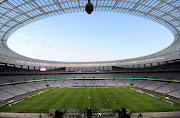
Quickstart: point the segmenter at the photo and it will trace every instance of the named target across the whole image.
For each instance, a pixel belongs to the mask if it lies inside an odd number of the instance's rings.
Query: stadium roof
[[[107,61],[95,62],[66,62],[50,61],[40,60],[34,59],[20,55],[16,53],[7,46],[7,41],[10,36],[17,30],[22,27],[30,23],[32,23],[45,18],[58,15],[62,15],[79,12],[85,12],[85,6],[88,1],[86,0],[0,0],[0,62],[4,63],[8,63],[18,65],[40,66],[57,67],[70,67],[104,66],[132,65],[159,62],[166,61],[180,58],[180,1],[178,0],[93,0],[91,1],[94,6],[94,11],[107,12],[113,12],[127,14],[137,16],[144,18],[149,19],[158,23],[164,26],[172,32],[174,36],[174,41],[171,45],[164,49],[156,53],[146,56],[138,58],[129,59],[123,60]]]

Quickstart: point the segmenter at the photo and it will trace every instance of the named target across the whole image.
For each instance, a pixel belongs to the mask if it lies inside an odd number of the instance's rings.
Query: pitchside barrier
[[[109,115],[107,116],[113,116],[113,110],[111,109],[100,109],[100,112],[102,113],[102,117],[104,115],[105,116]]]
[[[78,116],[80,111],[79,109],[68,109],[66,115]]]

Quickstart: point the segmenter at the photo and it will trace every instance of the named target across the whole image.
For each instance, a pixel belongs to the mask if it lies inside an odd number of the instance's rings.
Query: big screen
[[[47,67],[40,67],[40,71],[47,71]]]

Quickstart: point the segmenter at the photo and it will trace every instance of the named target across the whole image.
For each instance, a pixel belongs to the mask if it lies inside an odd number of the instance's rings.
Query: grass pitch
[[[155,112],[176,111],[180,111],[180,103],[175,103],[172,107],[172,105],[159,99],[152,97],[148,95],[139,93],[128,88],[123,87],[121,88],[57,88],[50,90],[44,92],[39,95],[37,95],[13,105],[11,107],[7,105],[0,107],[0,112],[13,112],[24,113],[26,109],[27,114],[28,113],[44,113],[49,112],[50,109],[60,110],[63,109],[80,109],[80,112],[86,112],[86,108],[92,107],[93,111],[99,112],[101,108],[102,109],[120,109],[123,107],[127,109],[131,109],[132,112]]]

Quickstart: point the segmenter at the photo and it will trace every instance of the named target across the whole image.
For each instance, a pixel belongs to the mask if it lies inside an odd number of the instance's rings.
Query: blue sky
[[[20,29],[11,36],[8,41],[8,45],[11,49],[20,54],[25,56],[34,58],[38,59],[58,61],[72,61],[76,62],[81,61],[81,62],[92,61],[101,61],[125,59],[138,57],[148,55],[159,51],[163,49],[172,43],[173,39],[173,34],[164,27],[152,21],[145,19],[139,17],[116,13],[98,12],[94,12],[90,15],[83,13],[78,13],[52,17],[38,21],[34,23],[28,25]]]

